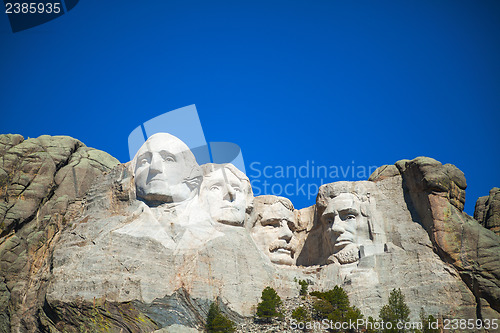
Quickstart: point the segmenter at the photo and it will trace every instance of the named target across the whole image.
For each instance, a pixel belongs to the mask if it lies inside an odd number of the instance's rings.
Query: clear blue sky
[[[457,166],[465,173],[468,183],[466,210],[471,215],[477,197],[488,194],[489,189],[500,184],[500,153],[500,2],[480,0],[385,1],[381,0],[193,1],[150,0],[146,1],[111,1],[81,0],[75,8],[61,17],[38,27],[12,34],[6,14],[0,13],[1,60],[0,65],[0,133],[19,133],[26,137],[36,137],[43,134],[72,136],[91,146],[108,152],[123,162],[128,161],[127,135],[138,125],[167,111],[196,103],[207,140],[234,142],[241,146],[249,176],[256,174],[248,166],[255,161],[260,166],[303,166],[309,161],[322,166],[366,166],[391,164],[401,159],[425,155]],[[313,204],[315,199],[295,194],[291,199],[298,209]],[[291,179],[269,179],[271,183],[288,184]],[[337,180],[359,179],[341,175]]]

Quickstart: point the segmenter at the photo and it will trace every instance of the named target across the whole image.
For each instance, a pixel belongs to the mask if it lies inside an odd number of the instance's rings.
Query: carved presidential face
[[[239,179],[230,169],[220,166],[208,173],[205,173],[200,192],[200,197],[203,203],[207,208],[212,219],[220,223],[239,226],[243,226],[247,204],[248,190],[248,185]]]
[[[159,133],[150,137],[139,150],[134,160],[135,171],[134,171],[137,197],[153,202],[181,202],[193,196],[194,192],[188,181],[189,178],[198,174],[201,178],[201,172],[197,164],[194,156],[186,145],[182,141],[171,135],[164,133]]]
[[[358,229],[362,226],[367,224],[367,219],[361,213],[361,205],[359,200],[353,193],[342,193],[335,197],[328,200],[327,206],[321,217],[326,226],[326,233],[333,247],[333,252],[335,257],[341,263],[348,263],[357,261],[359,259],[358,248],[359,239],[362,235],[358,234]]]
[[[277,202],[273,204],[263,204],[255,205],[254,209],[258,213],[256,222],[251,230],[251,234],[256,244],[270,259],[274,264],[291,265],[295,264],[295,242],[293,242],[293,230],[295,230],[295,217],[293,211],[287,208],[280,202]]]

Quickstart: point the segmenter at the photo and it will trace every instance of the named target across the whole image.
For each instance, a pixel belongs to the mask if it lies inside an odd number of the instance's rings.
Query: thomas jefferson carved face
[[[149,138],[139,150],[135,157],[133,162],[136,188],[138,197],[150,202],[161,203],[181,202],[193,197],[197,186],[201,178],[201,171],[196,161],[194,156],[187,146],[179,139],[167,133],[157,133]]]
[[[293,232],[295,229],[295,217],[291,203],[287,206],[277,199],[274,203],[262,203],[257,200],[261,197],[257,197],[254,203],[254,210],[256,214],[256,220],[251,231],[251,235],[259,249],[267,255],[274,264],[293,265],[296,259],[294,258],[296,249]]]
[[[200,191],[200,197],[204,205],[208,210],[213,220],[220,223],[238,226],[243,226],[245,220],[247,204],[250,204],[251,196],[251,190],[249,182],[244,174],[231,165],[221,165],[209,164],[203,166],[204,176]]]

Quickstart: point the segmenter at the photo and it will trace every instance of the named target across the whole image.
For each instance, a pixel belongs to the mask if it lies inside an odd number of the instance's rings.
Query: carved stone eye
[[[218,191],[220,190],[220,186],[218,185],[213,185],[210,187],[210,191],[215,191],[213,192]]]
[[[330,215],[326,216],[323,216],[323,220],[326,224],[331,226],[332,224],[333,226],[334,221],[334,217]]]
[[[160,155],[164,162],[176,162],[176,160],[175,156],[170,153],[165,151],[161,151],[160,154]]]

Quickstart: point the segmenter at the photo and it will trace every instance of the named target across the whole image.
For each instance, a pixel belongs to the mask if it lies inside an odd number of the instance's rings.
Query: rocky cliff
[[[489,196],[485,196],[481,197],[477,200],[475,208],[474,217],[480,224],[489,229],[493,231],[498,235],[500,235],[500,188],[496,187],[490,190]]]
[[[178,139],[165,136],[142,148],[131,163],[121,164],[106,153],[87,147],[77,140],[67,137],[43,137],[25,140],[20,135],[1,135],[0,145],[0,332],[138,332],[195,331],[202,330],[210,302],[217,301],[230,319],[240,323],[253,316],[262,290],[271,285],[282,298],[293,300],[298,296],[297,280],[308,280],[311,290],[326,290],[341,284],[352,302],[367,316],[377,316],[392,289],[400,288],[406,296],[413,318],[417,318],[421,309],[440,318],[500,319],[500,237],[495,234],[497,191],[477,203],[475,219],[463,212],[466,184],[464,174],[454,166],[422,157],[378,168],[368,181],[331,183],[321,186],[315,206],[296,210],[288,199],[271,196],[253,197],[247,178],[232,166],[197,165]],[[180,161],[184,168],[173,170],[171,166]]]
[[[51,274],[52,251],[64,227],[80,214],[83,204],[83,198],[97,177],[120,163],[117,160],[104,152],[89,148],[79,141],[69,137],[58,137],[42,136],[38,138],[25,140],[19,135],[0,135],[0,328],[0,332],[35,332],[40,331],[45,315],[43,310],[45,302],[45,295]]]

